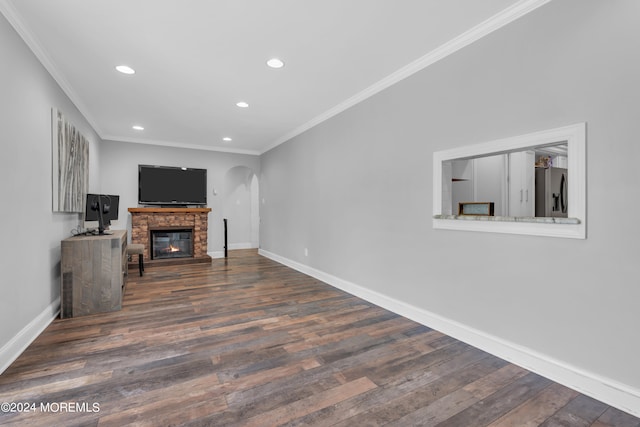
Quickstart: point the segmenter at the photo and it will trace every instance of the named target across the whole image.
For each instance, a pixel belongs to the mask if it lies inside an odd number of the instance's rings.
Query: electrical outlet
[[[304,251],[304,255],[307,256],[308,256],[308,248],[305,248]]]

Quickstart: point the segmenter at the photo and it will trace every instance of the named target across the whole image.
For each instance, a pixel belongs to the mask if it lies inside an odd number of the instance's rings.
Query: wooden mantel
[[[211,212],[212,208],[194,208],[172,207],[139,207],[135,208],[128,208],[129,213],[206,213]]]

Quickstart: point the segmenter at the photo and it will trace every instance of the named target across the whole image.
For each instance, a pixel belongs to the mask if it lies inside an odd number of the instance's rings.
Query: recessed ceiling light
[[[267,65],[272,68],[277,69],[284,67],[284,62],[281,60],[277,58],[272,58],[267,61]]]
[[[223,139],[222,137],[223,141],[228,142],[232,141],[232,138],[228,137],[224,137]]]
[[[135,74],[135,70],[130,67],[126,65],[120,65],[115,67],[117,71],[118,71],[124,74]]]
[[[236,105],[241,108],[245,108],[249,107],[249,104],[247,102],[241,101],[239,102],[237,102]]]
[[[131,127],[135,130],[141,131],[144,130],[144,127],[139,125],[135,125]]]

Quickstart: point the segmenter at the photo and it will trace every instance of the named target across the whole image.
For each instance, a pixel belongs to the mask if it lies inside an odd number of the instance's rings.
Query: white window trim
[[[439,229],[491,232],[582,239],[586,239],[586,123],[579,123],[574,125],[548,130],[435,152],[433,156],[433,229]],[[568,216],[577,220],[577,224],[525,222],[503,218],[499,221],[475,220],[470,219],[440,218],[442,211],[442,162],[450,160],[486,156],[527,149],[540,145],[557,143],[566,141],[568,146]]]

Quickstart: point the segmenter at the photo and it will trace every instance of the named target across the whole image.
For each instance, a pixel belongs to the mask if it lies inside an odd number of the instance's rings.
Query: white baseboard
[[[259,254],[324,282],[339,289],[457,339],[524,368],[633,415],[640,416],[640,390],[622,383],[576,367],[570,364],[528,348],[492,335],[471,327],[369,289],[273,253],[260,249]]]
[[[234,244],[229,244],[229,250],[248,249],[257,249],[259,248],[255,245],[251,243],[232,243]],[[215,259],[218,258],[224,258],[224,251],[214,251],[206,253],[210,256],[210,257]]]
[[[6,370],[24,351],[46,328],[58,315],[60,310],[60,299],[59,297],[27,325],[7,343],[0,349],[0,374]]]
[[[245,243],[235,243],[229,244],[229,250],[248,249],[257,249],[257,246],[256,246],[249,242]]]

